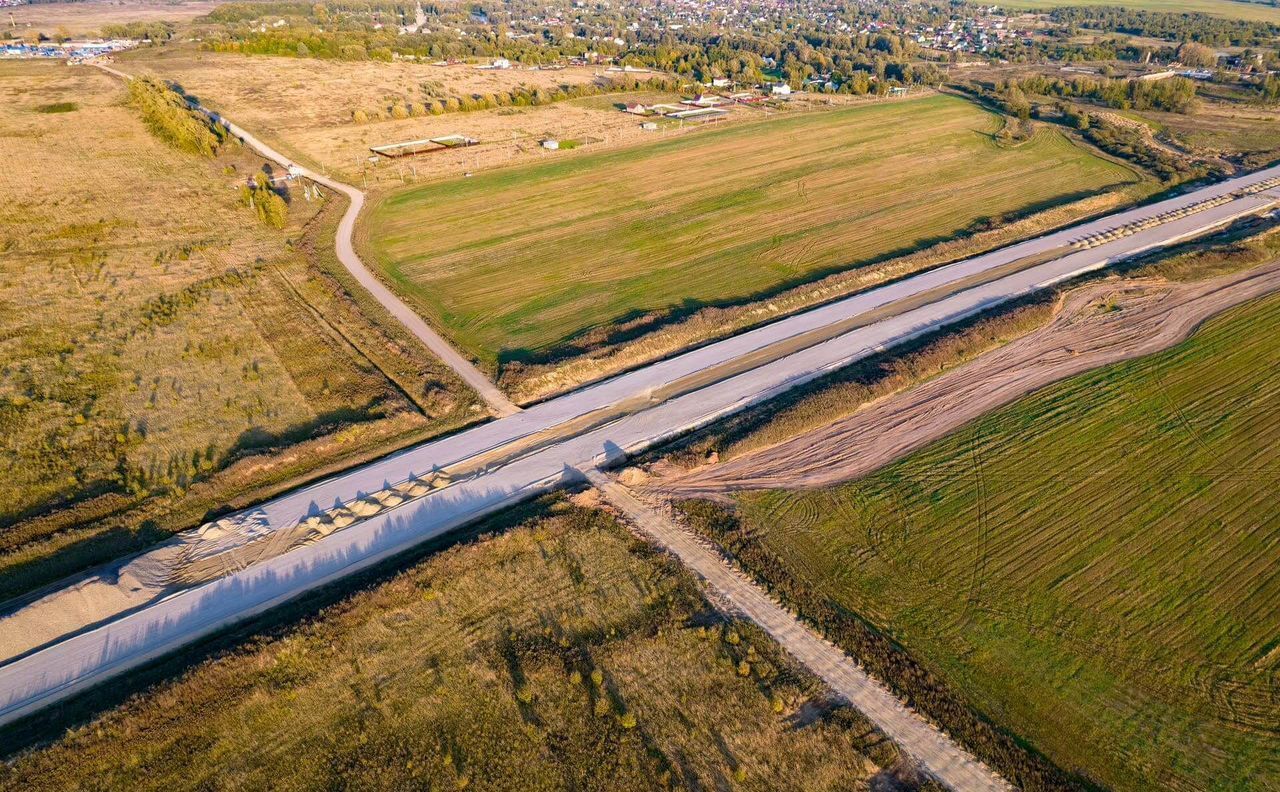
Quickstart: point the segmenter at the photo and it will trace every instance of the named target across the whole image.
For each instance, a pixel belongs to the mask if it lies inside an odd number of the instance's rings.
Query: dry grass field
[[[216,0],[115,0],[85,0],[81,2],[61,2],[27,5],[4,9],[3,18],[7,28],[11,13],[18,30],[32,30],[51,36],[61,30],[77,36],[97,34],[104,25],[137,22],[185,22],[207,14],[221,3]]]
[[[1138,0],[1123,4],[1127,8],[1158,12],[1179,14],[1186,13],[1201,13],[1217,16],[1280,23],[1280,8],[1270,4],[1245,0]],[[1077,6],[1094,6],[1117,5],[1111,0],[1072,0],[1068,3],[1057,0],[1014,0],[1008,4],[1010,8],[1043,11],[1066,5]]]
[[[487,94],[523,86],[532,89],[592,82],[602,70],[575,66],[560,70],[481,70],[462,64],[446,67],[410,62],[345,62],[195,51],[188,45],[134,52],[122,60],[126,67],[177,81],[183,88],[289,154],[363,187],[402,186],[405,180],[435,178],[546,155],[537,144],[544,137],[615,142],[642,136],[637,117],[618,112],[611,103],[570,101],[535,107],[517,107],[355,124],[353,111],[385,108],[400,102],[421,102],[429,98],[426,83],[439,95]],[[384,163],[378,167],[366,167],[371,147],[450,134],[464,134],[484,143],[468,149],[414,158],[414,171]]]
[[[1025,144],[1004,148],[992,138],[999,119],[963,100],[945,95],[785,117],[727,127],[630,148],[481,173],[470,179],[434,183],[389,195],[371,209],[365,228],[365,250],[403,292],[474,355],[505,364],[555,356],[559,346],[586,331],[653,312],[689,312],[700,306],[759,298],[836,271],[907,253],[1003,215],[1030,211],[1138,180],[1131,169],[1094,156],[1047,127]]]
[[[143,522],[162,532],[197,521],[205,511],[274,480],[461,423],[471,401],[443,368],[370,323],[324,268],[336,208],[293,192],[289,224],[277,232],[237,202],[236,184],[263,164],[241,149],[210,161],[180,152],[153,137],[128,105],[123,83],[93,69],[38,62],[0,63],[0,160],[14,164],[0,183],[0,304],[0,353],[5,363],[0,389],[0,567],[7,586],[10,573],[109,528],[101,519],[161,494],[183,508],[177,525],[159,513],[123,520],[122,530],[134,537]],[[306,457],[262,454],[300,443],[312,450]],[[180,500],[192,490],[203,493],[194,501]],[[40,112],[53,105],[66,112]]]
[[[998,411],[899,463],[853,483],[809,492],[772,491],[735,496],[737,513],[762,553],[774,559],[767,572],[791,579],[812,603],[829,603],[872,621],[993,720],[1026,739],[1064,769],[1079,771],[1116,789],[1264,789],[1280,785],[1280,743],[1274,717],[1280,694],[1276,623],[1280,468],[1275,463],[1280,436],[1280,299],[1272,296],[1208,322],[1191,340],[1163,353],[1081,375]]]
[[[0,785],[10,789],[126,788],[136,790],[236,789],[639,790],[862,790],[899,755],[851,709],[831,706],[820,683],[792,664],[765,635],[749,625],[725,621],[710,609],[691,578],[674,563],[633,538],[610,516],[560,497],[525,509],[524,523],[498,535],[441,552],[389,580],[330,607],[300,626],[213,659],[1,768]]]

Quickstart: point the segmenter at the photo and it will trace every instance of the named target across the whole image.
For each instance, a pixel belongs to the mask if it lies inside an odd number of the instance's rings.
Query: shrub
[[[148,77],[130,79],[128,86],[130,103],[138,109],[145,123],[155,135],[177,148],[194,154],[213,157],[227,137],[226,129],[213,123],[207,115],[191,107],[183,96],[169,86],[158,80]]]
[[[72,112],[80,108],[77,102],[59,102],[42,105],[35,108],[35,112],[46,114],[55,114]]]
[[[273,228],[283,228],[287,219],[287,205],[281,196],[272,189],[270,182],[264,173],[259,173],[255,177],[252,185],[243,185],[240,190],[240,196],[242,204],[253,208],[262,222]]]

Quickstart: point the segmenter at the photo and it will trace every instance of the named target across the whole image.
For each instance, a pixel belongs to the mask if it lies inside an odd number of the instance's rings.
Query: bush
[[[214,156],[227,137],[226,130],[212,121],[207,115],[191,107],[183,96],[161,81],[148,77],[130,79],[128,86],[130,103],[139,110],[144,121],[153,133],[175,147],[188,152],[209,157]]]
[[[270,227],[275,228],[283,228],[287,220],[287,205],[282,197],[273,190],[269,181],[265,174],[259,173],[255,177],[252,185],[243,185],[240,190],[241,203],[254,209],[260,220]]]

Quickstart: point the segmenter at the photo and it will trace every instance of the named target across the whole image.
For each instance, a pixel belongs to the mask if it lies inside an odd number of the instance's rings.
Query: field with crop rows
[[[426,185],[392,194],[373,207],[365,227],[367,251],[404,293],[474,355],[502,362],[544,355],[578,333],[638,315],[766,295],[835,270],[910,251],[999,216],[1041,207],[1137,179],[1132,171],[1088,153],[1048,128],[1020,146],[1002,147],[993,138],[999,119],[962,99],[936,95],[925,99],[794,115],[668,139],[645,146],[549,159],[546,163],[479,173],[472,178]]]
[[[676,563],[640,544],[609,516],[562,500],[525,510],[537,513],[506,533],[443,552],[331,608],[299,627],[213,661],[0,769],[0,786],[13,789],[125,788],[139,790],[222,788],[330,789],[639,790],[670,789],[810,790],[857,789],[898,759],[897,751],[851,709],[832,706],[819,682],[794,667],[761,631],[717,616]]]
[[[1275,615],[1280,606],[1280,465],[1280,299],[1271,297],[1212,320],[1192,339],[1164,353],[1081,375],[999,411],[905,460],[860,481],[820,491],[743,494],[737,500],[742,518],[814,596],[839,603],[882,627],[995,721],[1030,741],[1064,769],[1082,771],[1114,790],[1268,788],[1280,783],[1280,737],[1273,717],[1280,702],[1280,658]]]
[[[430,425],[420,410],[351,340],[377,335],[341,304],[319,312],[315,305],[342,303],[300,250],[307,226],[324,202],[292,193],[289,224],[281,231],[269,228],[237,200],[236,186],[262,163],[240,149],[211,160],[180,152],[155,138],[125,101],[124,83],[93,69],[53,63],[9,62],[0,65],[0,160],[14,164],[0,183],[0,306],[0,352],[5,362],[0,388],[0,544],[6,567],[17,547],[67,529],[67,524],[21,524],[59,505],[115,497],[114,509],[157,493],[180,493],[244,458],[342,430],[342,446],[307,458],[307,465]],[[249,476],[240,481],[236,496],[260,482]],[[440,403],[439,418],[454,408]]]

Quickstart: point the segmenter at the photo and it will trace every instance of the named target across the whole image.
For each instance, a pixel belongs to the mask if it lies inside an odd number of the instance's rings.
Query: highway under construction
[[[393,557],[421,543],[557,487],[588,482],[604,487],[599,472],[632,455],[864,358],[1027,295],[1128,258],[1218,229],[1242,218],[1275,210],[1280,198],[1279,166],[1222,182],[941,267],[798,314],[520,410],[486,380],[482,393],[501,417],[471,429],[399,452],[182,533],[149,551],[36,593],[0,612],[0,725],[7,724],[323,585]],[[360,196],[355,192],[337,243],[348,247]],[[933,770],[940,779],[953,764],[970,774],[970,765],[944,762]],[[302,175],[336,190],[332,182],[298,168]],[[469,383],[483,377],[463,360]],[[447,347],[435,332],[423,329],[421,335]]]

